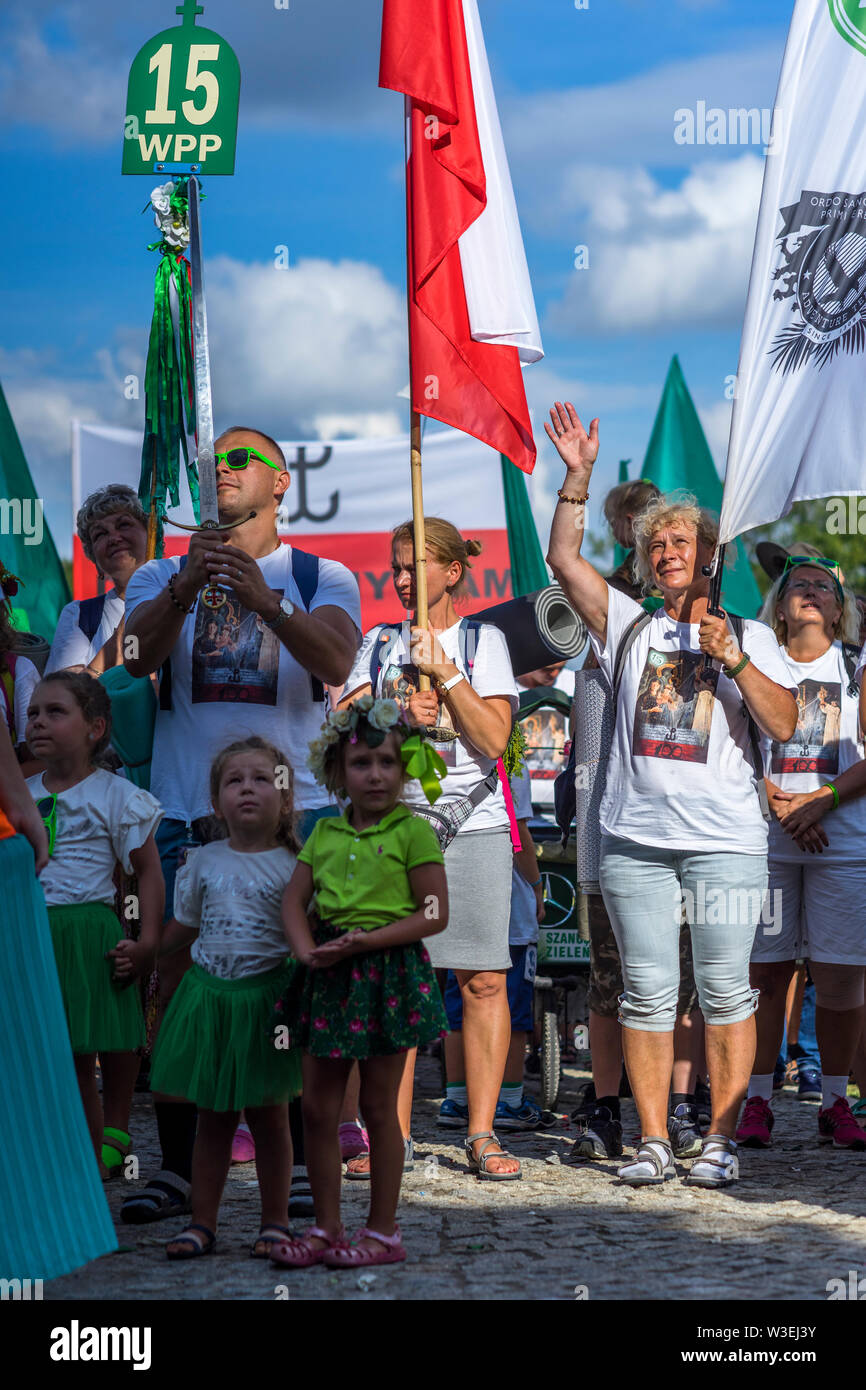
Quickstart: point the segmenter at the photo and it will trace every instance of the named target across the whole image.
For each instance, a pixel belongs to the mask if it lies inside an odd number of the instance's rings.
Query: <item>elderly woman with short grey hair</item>
[[[758,795],[764,772],[753,749],[752,722],[772,739],[789,740],[797,723],[793,686],[772,631],[756,620],[735,624],[709,611],[709,582],[703,571],[712,558],[717,534],[712,520],[691,496],[656,497],[635,519],[636,567],[646,589],[652,584],[662,594],[663,606],[650,616],[633,599],[611,587],[580,553],[591,472],[598,453],[598,420],[586,432],[572,405],[556,403],[546,429],[567,468],[553,520],[548,560],[567,597],[586,623],[599,665],[611,687],[620,669],[605,792],[600,811],[602,839],[599,881],[621,956],[624,988],[620,1009],[625,1059],[642,1127],[636,1159],[619,1169],[620,1179],[635,1186],[661,1184],[676,1174],[667,1126],[679,977],[679,942],[683,904],[692,940],[695,979],[704,1020],[712,1105],[711,1129],[685,1181],[697,1186],[725,1187],[739,1176],[735,1126],[754,1058],[756,996],[749,983],[749,960],[767,885],[767,827]]]
[[[96,567],[101,578],[110,578],[113,587],[103,594],[70,603],[61,611],[46,668],[46,674],[59,669],[82,670],[95,677],[122,663],[122,640],[124,628],[124,602],[127,583],[135,570],[145,562],[147,542],[147,517],[134,490],[127,485],[112,483],[87,496],[77,515],[76,526],[86,556]]]

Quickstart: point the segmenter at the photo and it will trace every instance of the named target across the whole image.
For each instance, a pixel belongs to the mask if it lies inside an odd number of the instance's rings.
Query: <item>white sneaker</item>
[[[734,1140],[718,1135],[707,1135],[704,1140],[700,1156],[695,1162],[685,1180],[688,1185],[710,1188],[727,1187],[739,1178],[739,1170],[737,1152],[737,1145]]]
[[[659,1185],[676,1176],[671,1145],[667,1139],[652,1138],[642,1141],[637,1153],[636,1159],[618,1169],[618,1177],[625,1183],[632,1186]]]

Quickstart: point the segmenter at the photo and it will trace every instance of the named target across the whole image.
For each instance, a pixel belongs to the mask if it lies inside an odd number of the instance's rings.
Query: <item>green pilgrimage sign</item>
[[[159,32],[140,49],[130,69],[124,130],[123,174],[151,174],[162,171],[157,164],[206,175],[231,175],[234,171],[240,82],[239,60],[228,43],[213,31],[196,27],[196,17],[204,11],[194,0],[185,0],[175,11],[183,17],[180,26]]]
[[[862,0],[829,0],[830,12],[835,26],[846,40],[862,53],[866,54],[866,3]]]

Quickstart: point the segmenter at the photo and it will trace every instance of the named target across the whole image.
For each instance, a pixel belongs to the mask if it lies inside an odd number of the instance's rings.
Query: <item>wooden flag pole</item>
[[[428,613],[425,522],[423,504],[421,437],[421,423],[419,413],[412,408],[410,431],[410,460],[415,562],[415,575],[417,626],[425,629],[428,625]],[[419,690],[426,691],[431,690],[431,678],[421,672],[419,676]]]

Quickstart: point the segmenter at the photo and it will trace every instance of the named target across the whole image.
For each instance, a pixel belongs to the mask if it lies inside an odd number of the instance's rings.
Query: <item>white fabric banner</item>
[[[795,502],[841,494],[866,492],[866,3],[862,0],[797,0],[786,47],[776,102],[773,135],[767,157],[738,370],[719,537],[724,544],[749,529],[784,516]]]
[[[482,213],[458,240],[472,337],[478,341],[516,347],[522,364],[540,360],[544,354],[515,199],[482,32],[477,0],[462,0],[479,139],[486,181],[487,203]]]

